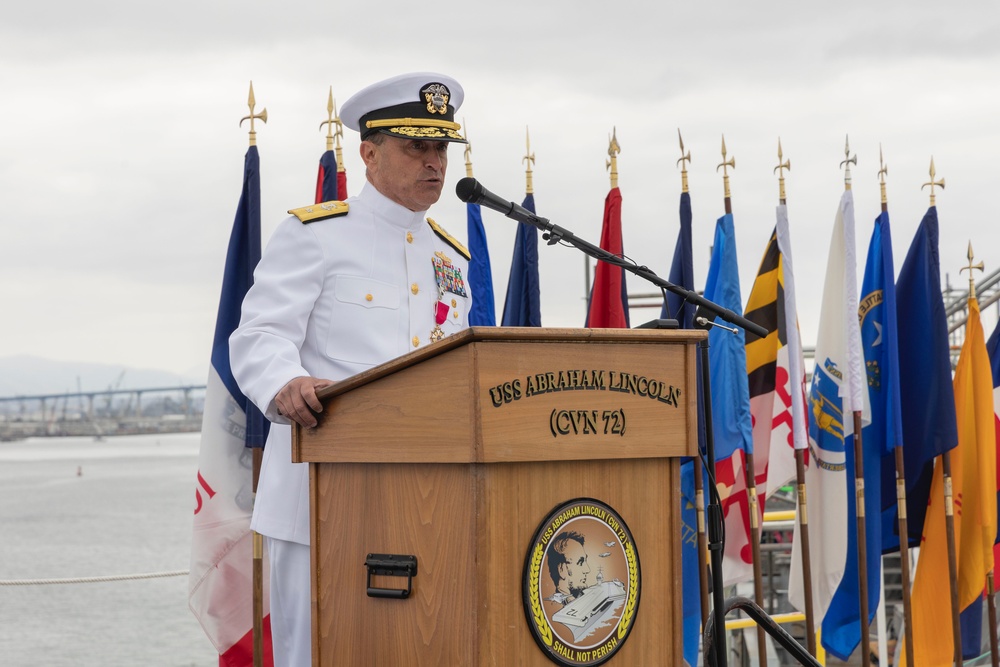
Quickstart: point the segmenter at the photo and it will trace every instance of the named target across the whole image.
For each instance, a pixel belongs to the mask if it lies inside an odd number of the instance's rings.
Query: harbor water
[[[188,570],[200,433],[108,437],[102,441],[89,437],[40,438],[0,443],[0,580],[70,579],[184,571]],[[31,665],[213,667],[218,664],[218,655],[187,606],[188,577],[184,575],[91,583],[64,583],[0,586],[0,665],[15,667]]]

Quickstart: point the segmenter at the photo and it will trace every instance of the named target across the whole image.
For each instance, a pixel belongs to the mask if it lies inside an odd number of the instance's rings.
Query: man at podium
[[[230,338],[231,369],[242,390],[273,423],[265,449],[251,527],[266,537],[270,562],[270,611],[275,666],[298,666],[311,664],[308,463],[291,463],[291,422],[310,429],[317,424],[315,413],[322,409],[317,390],[466,328],[472,295],[464,282],[468,272],[469,252],[425,214],[441,195],[448,161],[448,143],[465,142],[453,117],[463,100],[463,88],[451,77],[433,73],[412,73],[375,83],[355,94],[341,108],[342,123],[361,134],[360,155],[365,164],[367,181],[359,195],[342,202],[329,202],[293,209],[272,235],[255,272],[255,283],[244,299],[241,322]]]

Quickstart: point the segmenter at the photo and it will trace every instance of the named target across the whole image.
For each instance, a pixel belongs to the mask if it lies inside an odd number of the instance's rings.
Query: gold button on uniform
[[[412,340],[412,343],[414,347],[418,347],[420,342],[418,337],[416,336],[414,336]]]
[[[453,300],[452,298],[451,305],[453,308],[457,307],[457,302],[454,298]]]
[[[459,316],[458,312],[456,311],[453,312],[453,317],[456,318],[460,317]]]
[[[406,237],[407,242],[412,244],[413,242],[413,236],[411,232],[407,232]]]
[[[373,299],[373,295],[369,293],[365,297],[366,301],[367,301],[371,302]]]
[[[411,286],[411,291],[413,295],[417,295],[419,291],[419,286],[415,283],[414,282]]]

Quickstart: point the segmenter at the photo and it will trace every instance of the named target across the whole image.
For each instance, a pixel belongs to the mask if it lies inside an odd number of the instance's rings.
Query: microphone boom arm
[[[541,230],[548,245],[565,242],[593,258],[624,269],[663,289],[671,292],[728,322],[737,326],[761,338],[765,338],[768,334],[766,329],[729,309],[724,308],[691,290],[686,289],[661,278],[645,266],[640,266],[577,237],[572,232],[552,223],[547,219],[535,215],[519,216],[521,222],[532,225]]]
[[[456,187],[456,195],[464,202],[483,205],[521,223],[529,224],[541,230],[548,245],[564,242],[578,249],[593,258],[624,269],[665,290],[669,291],[698,306],[700,311],[706,311],[761,338],[765,338],[769,334],[763,327],[748,320],[739,314],[720,306],[696,293],[661,278],[645,266],[640,266],[577,237],[571,232],[516,204],[487,190],[475,178],[467,177],[460,180]]]

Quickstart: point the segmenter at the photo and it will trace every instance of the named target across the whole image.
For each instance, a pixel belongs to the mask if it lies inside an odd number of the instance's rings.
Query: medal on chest
[[[435,325],[430,334],[430,341],[437,342],[444,338],[444,333],[440,326],[446,320],[451,307],[444,300],[446,294],[450,293],[463,297],[467,295],[461,270],[453,265],[452,261],[440,251],[434,253],[432,261],[434,267],[438,298],[435,304]]]

